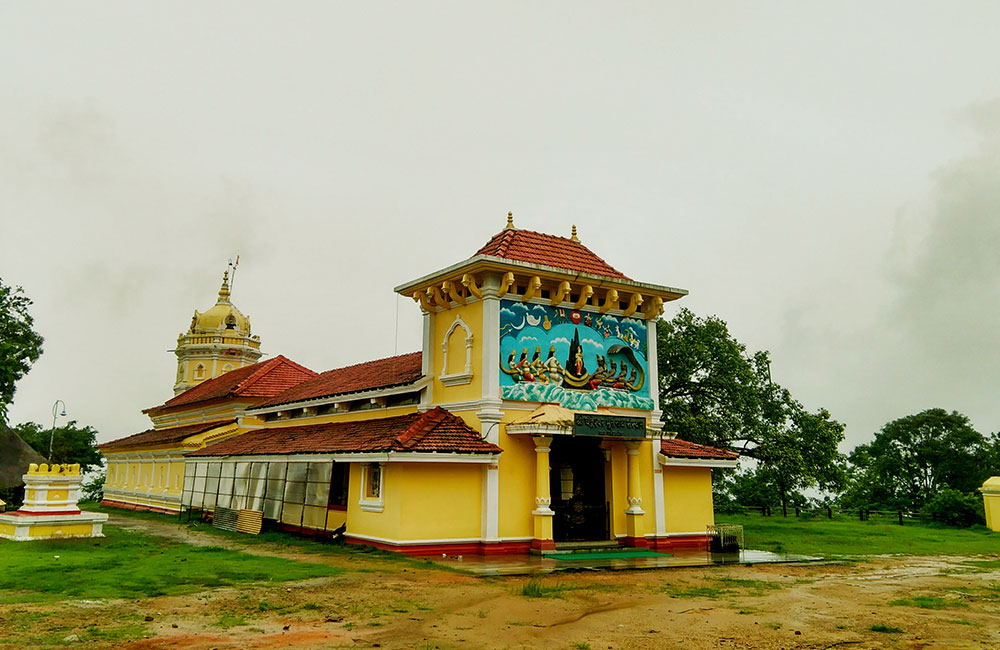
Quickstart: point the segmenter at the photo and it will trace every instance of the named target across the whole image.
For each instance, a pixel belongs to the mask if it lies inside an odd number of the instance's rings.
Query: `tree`
[[[28,312],[28,307],[33,303],[23,293],[22,288],[5,285],[0,277],[0,422],[6,422],[8,406],[12,403],[17,381],[30,370],[31,366],[42,353],[43,338],[32,329],[33,319]]]
[[[947,488],[972,496],[981,483],[998,469],[997,438],[988,439],[975,430],[967,416],[935,408],[889,422],[877,433],[871,443],[860,445],[848,456],[852,467],[850,486],[844,497],[845,503],[853,506],[916,510],[925,508],[937,495]]]
[[[784,509],[800,490],[813,487],[829,490],[840,490],[844,480],[843,458],[836,448],[843,439],[843,425],[833,419],[825,408],[810,413],[785,389],[771,381],[769,354],[763,351],[748,354],[745,346],[732,337],[725,322],[714,316],[702,318],[683,308],[671,321],[659,321],[657,325],[657,354],[660,382],[660,401],[666,430],[676,432],[679,438],[702,444],[736,448],[742,456],[756,460],[758,464],[741,475],[741,490],[750,491],[747,480],[761,483],[751,491],[763,496],[772,489]]]
[[[90,426],[78,427],[76,420],[71,420],[66,425],[56,428],[53,436],[53,430],[33,422],[22,423],[12,429],[28,444],[42,455],[48,458],[50,437],[52,441],[52,456],[49,460],[53,463],[80,463],[82,472],[94,467],[101,467],[102,457],[95,447],[97,432]]]

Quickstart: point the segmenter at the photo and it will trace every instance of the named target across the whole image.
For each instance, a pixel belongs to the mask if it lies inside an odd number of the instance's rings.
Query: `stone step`
[[[558,542],[555,544],[556,548],[545,552],[546,555],[561,554],[608,552],[619,552],[634,551],[634,548],[622,546],[615,541],[607,540],[600,540],[598,541],[570,542]]]

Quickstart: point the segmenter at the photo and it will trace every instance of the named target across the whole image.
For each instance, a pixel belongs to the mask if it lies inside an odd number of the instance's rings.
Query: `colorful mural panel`
[[[594,410],[599,406],[606,406],[650,410],[653,406],[648,379],[647,346],[647,325],[644,320],[502,299],[500,312],[501,390],[504,399],[557,403],[569,409]]]

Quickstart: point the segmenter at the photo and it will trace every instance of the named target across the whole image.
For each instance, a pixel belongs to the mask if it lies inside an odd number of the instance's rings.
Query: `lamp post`
[[[66,416],[66,404],[61,400],[57,399],[53,405],[52,410],[53,420],[50,438],[50,443],[48,455],[48,459],[51,464],[52,461],[52,454],[56,421],[57,416]],[[62,411],[59,413],[59,405],[62,404]]]

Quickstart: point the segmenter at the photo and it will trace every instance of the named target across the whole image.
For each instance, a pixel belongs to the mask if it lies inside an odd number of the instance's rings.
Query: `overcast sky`
[[[848,427],[844,451],[868,439],[887,421],[931,407],[962,411],[984,432],[1000,431],[1000,62],[1000,2],[749,3],[629,2],[380,3],[376,2],[100,2],[0,3],[0,278],[25,289],[46,351],[19,386],[9,419],[51,425],[52,403],[64,399],[70,418],[98,428],[102,442],[149,428],[141,410],[171,397],[177,359],[169,352],[194,311],[212,307],[227,260],[241,255],[232,301],[249,317],[267,355],[281,354],[318,371],[420,348],[419,308],[391,288],[469,256],[503,225],[510,209],[518,227],[563,235],[576,223],[583,243],[632,278],[689,289],[691,295],[667,307],[719,315],[748,348],[772,351],[772,375],[810,409],[825,407]]]

